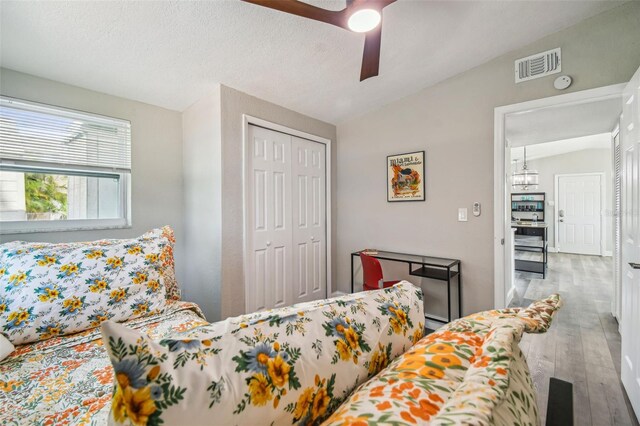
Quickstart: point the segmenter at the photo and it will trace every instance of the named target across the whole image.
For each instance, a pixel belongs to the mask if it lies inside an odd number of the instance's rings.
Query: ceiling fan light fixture
[[[347,24],[350,30],[354,32],[361,33],[368,32],[374,29],[380,24],[381,20],[381,16],[380,12],[374,9],[359,9],[354,12],[349,18]]]

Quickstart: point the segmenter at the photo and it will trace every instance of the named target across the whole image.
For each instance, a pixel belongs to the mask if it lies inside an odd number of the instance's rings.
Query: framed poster
[[[412,201],[425,201],[425,185],[424,181],[425,175],[425,165],[424,163],[425,151],[416,152],[387,156],[387,202]]]

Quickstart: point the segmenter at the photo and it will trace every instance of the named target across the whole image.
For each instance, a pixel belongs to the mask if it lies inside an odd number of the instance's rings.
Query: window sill
[[[121,218],[119,219],[99,219],[40,221],[8,221],[0,222],[0,235],[24,234],[29,233],[37,233],[60,232],[116,229],[126,229],[131,228],[131,223],[126,219]]]

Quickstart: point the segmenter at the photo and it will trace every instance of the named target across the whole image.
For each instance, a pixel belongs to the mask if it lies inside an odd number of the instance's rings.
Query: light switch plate
[[[467,208],[459,208],[458,211],[458,221],[462,222],[466,222],[468,220],[467,216],[468,212]]]

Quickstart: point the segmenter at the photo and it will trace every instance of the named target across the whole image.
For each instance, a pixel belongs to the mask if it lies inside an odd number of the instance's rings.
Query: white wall
[[[461,258],[464,280],[463,311],[467,313],[492,308],[493,296],[493,120],[495,107],[560,94],[553,87],[553,76],[518,84],[514,83],[514,60],[548,49],[562,47],[564,72],[574,78],[574,84],[563,93],[588,89],[628,81],[640,64],[640,2],[631,2],[545,38],[382,108],[338,125],[338,206],[337,277],[344,290],[349,282],[349,252],[368,247]],[[385,159],[387,155],[426,149],[426,202],[387,203]],[[474,201],[482,202],[483,214],[479,217],[470,216],[468,222],[457,222],[457,207],[466,207],[470,210]],[[443,308],[441,297],[428,295],[426,309],[435,313]],[[437,292],[441,284],[423,282],[430,292]]]
[[[15,240],[56,242],[93,240],[103,238],[126,238],[138,236],[155,227],[169,225],[173,227],[178,243],[175,251],[176,265],[179,282],[183,282],[183,273],[182,180],[182,126],[180,113],[162,108],[69,85],[6,69],[0,69],[0,90],[3,95],[124,119],[131,121],[132,147],[132,227],[127,229],[19,234],[0,236],[0,243]]]
[[[605,251],[612,252],[613,248],[613,230],[612,226],[613,198],[612,167],[611,149],[588,149],[579,151],[528,161],[528,167],[539,172],[539,188],[528,192],[545,192],[547,203],[545,207],[545,221],[548,225],[548,234],[549,248],[554,247],[556,218],[553,206],[549,206],[549,201],[554,201],[555,193],[555,174],[594,173],[599,172],[604,173],[605,197],[602,208],[605,214],[605,226],[603,233],[605,240]]]

